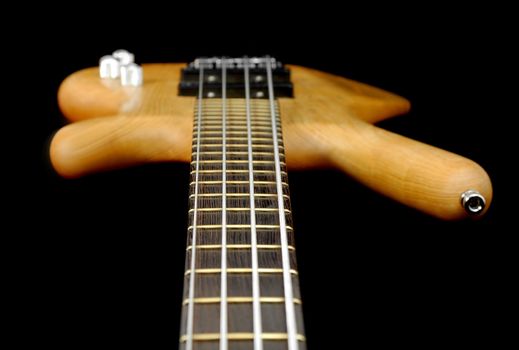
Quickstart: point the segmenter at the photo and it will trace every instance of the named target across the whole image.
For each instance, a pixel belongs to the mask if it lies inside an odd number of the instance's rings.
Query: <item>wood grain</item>
[[[469,189],[477,190],[487,199],[487,209],[492,197],[492,188],[486,172],[475,163],[464,158],[383,130],[369,124],[409,111],[410,105],[408,101],[396,95],[353,81],[303,67],[290,66],[295,90],[295,99],[280,99],[288,168],[337,167],[373,189],[409,206],[443,219],[458,219],[467,216],[460,204],[460,194]],[[95,67],[72,74],[63,82],[58,95],[60,106],[67,119],[77,122],[65,127],[56,134],[51,146],[51,159],[57,171],[65,177],[75,177],[98,171],[148,162],[189,161],[194,99],[176,96],[181,64],[144,64],[144,86],[140,88],[123,88],[112,82],[100,81]]]

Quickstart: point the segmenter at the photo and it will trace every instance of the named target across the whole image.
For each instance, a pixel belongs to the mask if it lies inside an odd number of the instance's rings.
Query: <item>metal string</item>
[[[298,350],[297,333],[295,314],[292,285],[292,278],[290,272],[290,261],[285,213],[284,208],[283,192],[281,174],[281,168],[279,154],[279,147],[276,124],[277,119],[276,116],[274,100],[274,93],[272,73],[271,58],[266,55],[266,67],[268,83],[268,89],[269,97],[273,139],[277,193],[278,200],[279,220],[282,258],[283,276],[285,303],[285,309],[287,326],[288,344],[288,350]]]
[[[204,77],[204,69],[203,64],[200,65],[199,80],[198,109],[197,118],[198,123],[197,128],[196,162],[195,179],[195,185],[193,217],[191,251],[191,258],[190,267],[191,271],[189,283],[188,316],[187,314],[187,327],[186,331],[187,335],[186,346],[186,350],[192,350],[193,346],[193,332],[194,310],[195,273],[197,234],[197,212],[198,206],[199,168],[200,148],[201,134],[202,112],[203,89]]]
[[[247,128],[249,171],[249,183],[250,201],[251,247],[252,277],[253,320],[254,340],[254,350],[263,350],[262,329],[262,323],[260,297],[258,261],[257,242],[256,221],[255,204],[254,181],[253,156],[252,137],[250,98],[249,60],[244,58],[244,73],[245,87],[246,109]]]
[[[225,58],[222,58],[222,77],[221,75],[222,83],[222,157],[222,208],[221,253],[221,279],[220,312],[220,350],[228,350],[227,327],[227,246],[227,236],[226,189],[226,127],[227,101],[227,75]]]

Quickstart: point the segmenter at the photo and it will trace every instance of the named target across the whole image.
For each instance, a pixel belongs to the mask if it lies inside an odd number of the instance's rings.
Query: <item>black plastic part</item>
[[[226,85],[227,97],[232,98],[245,98],[245,86],[243,69],[232,68],[226,70]],[[290,71],[283,67],[279,67],[272,70],[272,77],[275,97],[293,97],[293,85],[290,80]],[[250,98],[269,99],[267,77],[265,69],[249,69],[250,89]],[[182,70],[178,94],[181,96],[198,96],[199,92],[199,69],[188,67]],[[204,74],[203,96],[206,98],[219,98],[222,94],[222,73],[220,69],[205,69]]]

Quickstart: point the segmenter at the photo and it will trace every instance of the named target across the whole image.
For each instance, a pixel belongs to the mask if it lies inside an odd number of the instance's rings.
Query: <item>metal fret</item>
[[[189,196],[189,198],[202,197],[220,197],[223,195],[220,193],[206,193],[202,194],[199,194],[196,196],[193,194]],[[250,193],[227,193],[227,197],[248,197]],[[277,194],[276,194],[255,193],[255,197],[268,197],[277,198]],[[289,199],[288,195],[283,194],[283,198]]]
[[[225,181],[226,184],[247,184],[250,182],[247,180],[232,180],[228,181]],[[275,185],[276,183],[277,182],[271,181],[254,181],[255,186],[256,185]],[[223,184],[223,181],[200,181],[197,183],[202,184]],[[288,183],[284,182],[282,182],[282,184],[288,186]],[[196,183],[191,181],[190,185],[194,185]]]
[[[194,298],[193,301],[196,304],[217,304],[221,302],[221,297],[206,297],[204,298]],[[229,297],[226,299],[227,303],[250,303],[254,300],[252,297]],[[285,301],[284,297],[262,297],[258,300],[262,303],[284,303]],[[296,304],[302,304],[301,300],[297,298],[294,298],[293,301]],[[182,304],[184,305],[188,304],[189,300],[185,299]]]
[[[231,249],[250,249],[252,245],[248,244],[228,244],[227,243],[226,248]],[[196,246],[196,249],[218,249],[222,248],[222,244],[208,244],[204,245],[200,244]],[[257,244],[257,248],[260,249],[280,249],[282,245],[276,244]],[[295,251],[295,247],[290,245],[288,246],[289,250]],[[188,250],[192,249],[192,248],[191,244],[185,249]]]
[[[200,268],[194,270],[195,274],[217,274],[222,272],[222,268]],[[227,274],[237,274],[252,273],[253,269],[251,268],[228,268],[225,270]],[[283,274],[284,270],[281,268],[259,268],[256,270],[260,273],[269,274]],[[293,269],[289,269],[289,273],[293,275],[298,275],[297,270]],[[186,276],[191,274],[193,270],[189,269],[184,272]]]
[[[199,152],[193,152],[192,155],[196,155],[196,153],[200,154],[201,155],[223,155],[223,152],[219,151],[203,151]],[[224,154],[228,155],[247,155],[247,152],[235,152],[229,151]],[[254,152],[254,155],[274,155],[274,153],[272,152]]]
[[[229,141],[246,141],[249,139],[242,137],[227,137],[226,140]],[[268,138],[260,137],[256,137],[258,138],[251,138],[252,141],[272,141],[272,137]],[[215,141],[222,140],[224,139],[221,137],[203,137],[203,140]],[[194,137],[193,140],[194,141],[198,140],[198,137]]]
[[[201,208],[196,211],[200,212],[218,212],[224,210],[223,208]],[[248,212],[249,210],[250,209],[246,208],[237,207],[239,208],[230,207],[232,208],[227,207],[229,208],[225,208],[225,211],[231,212],[235,211],[239,211]],[[278,208],[256,208],[257,213],[258,212],[278,212]],[[291,213],[291,210],[287,209],[284,209],[285,213]],[[194,209],[191,209],[187,212],[191,213],[194,212]]]
[[[255,170],[254,173],[257,174],[275,174],[275,171],[267,170]],[[198,172],[199,174],[208,173],[221,173],[221,170],[199,170]],[[232,173],[248,173],[248,170],[227,170],[226,172],[227,174]],[[287,176],[287,172],[283,171],[281,173]],[[195,170],[190,172],[191,175],[195,174]]]
[[[228,126],[227,129],[228,130],[240,132],[242,131],[246,131],[248,129],[244,126]],[[272,130],[270,126],[268,127],[251,127],[252,132],[253,131],[271,131]],[[202,134],[201,132],[202,135],[204,131],[221,130],[221,128],[205,128],[201,128]],[[281,131],[281,127],[277,127],[277,132]]]
[[[246,148],[248,144],[226,144],[227,149],[228,148],[239,148],[241,147]],[[258,144],[254,144],[252,148],[273,148],[273,146],[271,145]],[[222,143],[216,144],[201,144],[201,147],[222,147]],[[280,144],[280,145],[277,146],[278,148],[284,150],[284,146]],[[197,147],[194,144],[192,148],[193,148]]]
[[[198,341],[212,341],[220,339],[220,333],[201,333],[199,334],[193,334],[193,340]],[[254,333],[227,333],[227,340],[254,340]],[[262,340],[287,340],[288,336],[286,333],[262,333]],[[297,334],[296,337],[298,341],[306,341],[305,336],[301,334]],[[183,335],[179,338],[181,343],[186,342],[187,336]]]
[[[198,164],[221,164],[221,160],[201,160],[197,162],[199,163]],[[253,164],[264,164],[273,165],[274,163],[273,161],[255,160],[252,161]],[[226,163],[233,164],[248,164],[248,161],[244,160],[230,160]],[[283,165],[286,165],[285,162],[279,162]],[[192,162],[191,164],[196,166],[196,163]]]
[[[192,230],[195,226],[197,230],[198,229],[221,229],[223,225],[202,225],[190,226],[189,225],[188,230]],[[242,224],[237,224],[235,225],[227,225],[227,228],[234,229],[250,229],[252,225]],[[261,229],[278,229],[281,227],[278,225],[255,225],[256,228]],[[293,230],[293,228],[289,226],[285,227],[289,230]]]

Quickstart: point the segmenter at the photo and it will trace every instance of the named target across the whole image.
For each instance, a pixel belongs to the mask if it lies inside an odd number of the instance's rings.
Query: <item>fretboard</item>
[[[284,151],[278,105],[270,92],[270,99],[252,99],[246,85],[245,98],[226,98],[226,70],[221,71],[222,98],[203,98],[203,70],[200,77],[201,89],[196,105],[192,147],[191,177],[189,203],[189,220],[180,347],[187,350],[206,349],[302,350],[306,348],[296,262],[294,238]],[[249,81],[248,70],[244,69],[245,83]]]

